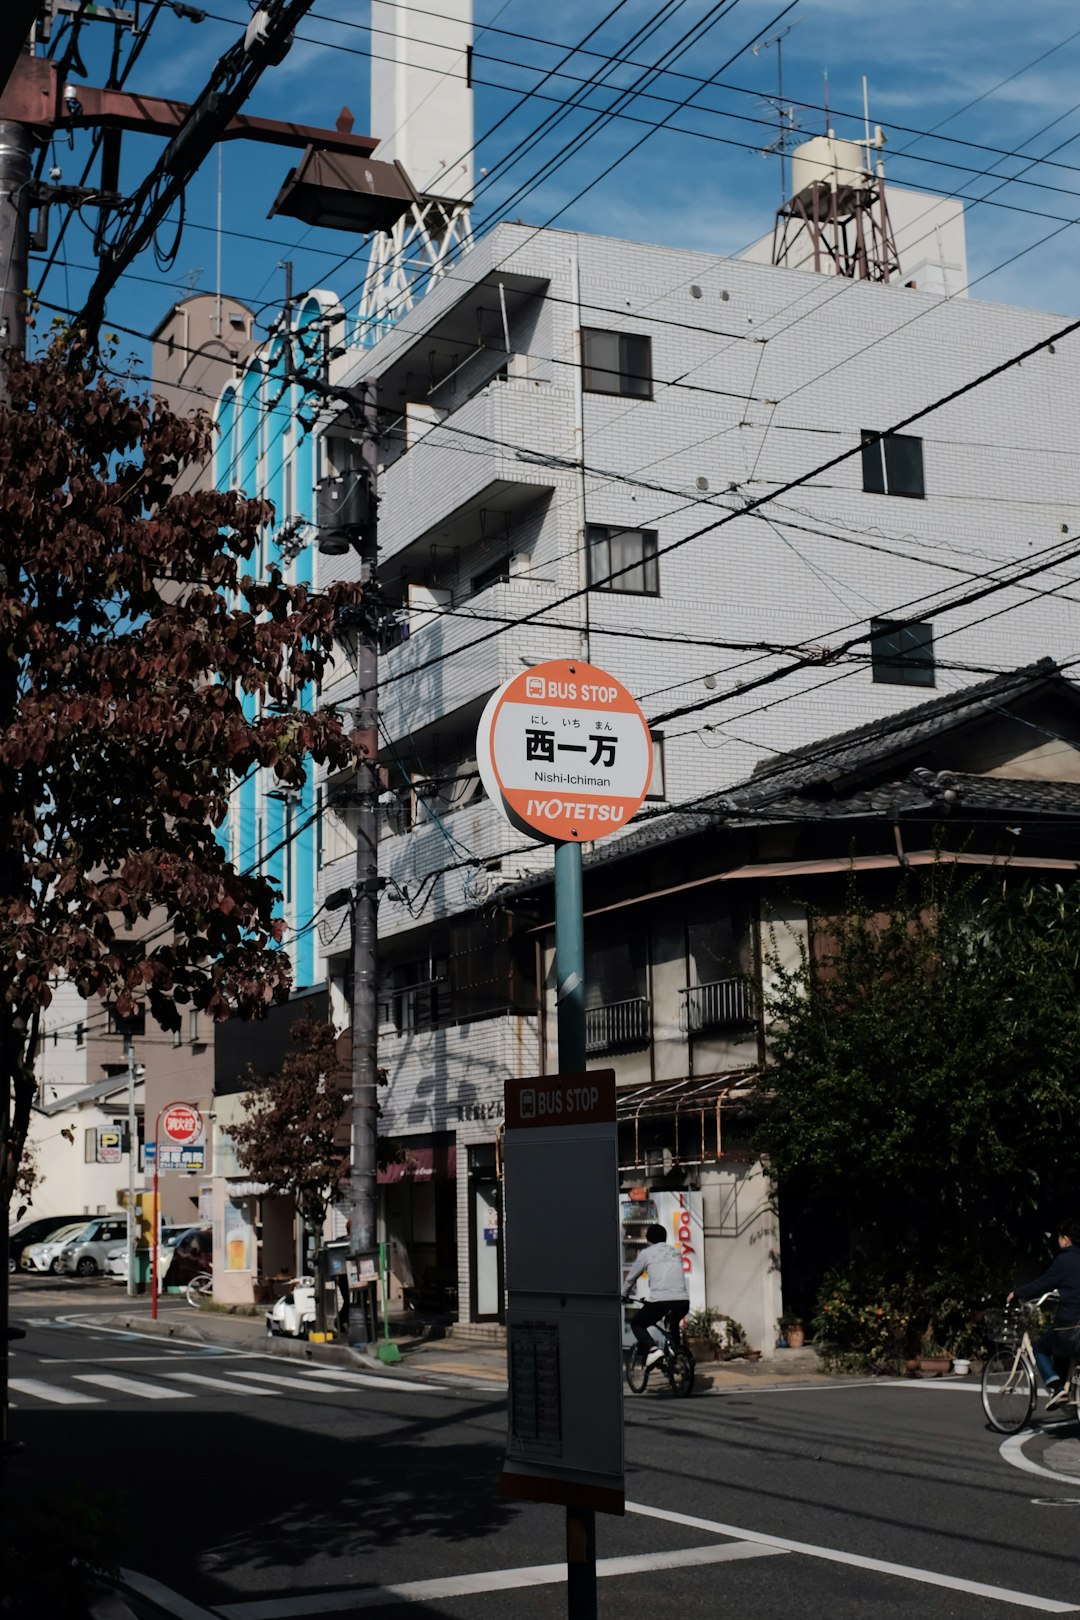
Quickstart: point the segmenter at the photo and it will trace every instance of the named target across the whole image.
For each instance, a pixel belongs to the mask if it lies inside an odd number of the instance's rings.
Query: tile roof
[[[967,813],[1080,817],[1080,786],[1060,781],[924,772],[905,772],[905,755],[915,766],[920,751],[940,737],[1038,693],[1053,691],[1080,705],[1080,688],[1065,678],[1055,660],[1047,658],[793,750],[758,767],[750,778],[722,793],[705,795],[694,805],[640,812],[630,833],[596,843],[583,860],[589,871],[713,829],[796,821],[816,821],[886,815],[897,811],[942,819],[950,813],[941,779],[947,774],[957,794],[956,804]],[[538,888],[552,881],[551,873],[500,889],[501,896]],[[889,779],[862,785],[858,778],[889,770]]]

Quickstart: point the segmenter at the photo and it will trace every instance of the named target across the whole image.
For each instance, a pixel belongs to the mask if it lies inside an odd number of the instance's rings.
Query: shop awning
[[[401,1142],[402,1159],[378,1168],[377,1177],[379,1184],[389,1184],[406,1181],[416,1183],[456,1179],[456,1146],[454,1142],[435,1142],[429,1141]]]

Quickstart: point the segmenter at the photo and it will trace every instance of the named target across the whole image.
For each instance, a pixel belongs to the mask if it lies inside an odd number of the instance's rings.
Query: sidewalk
[[[231,1315],[225,1312],[171,1309],[152,1322],[144,1308],[133,1310],[112,1310],[97,1317],[104,1326],[236,1350],[255,1351],[324,1365],[355,1366],[387,1375],[506,1385],[506,1345],[453,1336],[452,1328],[444,1338],[392,1336],[402,1360],[387,1367],[373,1356],[364,1356],[342,1343],[324,1344],[266,1335],[264,1316]],[[697,1389],[720,1393],[794,1382],[816,1384],[833,1382],[832,1376],[819,1372],[816,1352],[810,1346],[797,1350],[778,1350],[771,1360],[698,1363]]]

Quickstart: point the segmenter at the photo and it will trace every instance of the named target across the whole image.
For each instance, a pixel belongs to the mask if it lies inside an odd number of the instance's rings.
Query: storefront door
[[[496,1175],[494,1145],[469,1149],[470,1244],[470,1319],[477,1322],[502,1320],[504,1291],[503,1280],[501,1222],[501,1190]]]

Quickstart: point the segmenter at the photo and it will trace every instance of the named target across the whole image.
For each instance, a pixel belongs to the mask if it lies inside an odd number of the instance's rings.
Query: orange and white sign
[[[645,798],[653,765],[652,741],[643,713],[629,691],[611,675],[583,661],[561,660],[540,664],[514,677],[494,694],[484,711],[477,734],[479,772],[489,796],[516,828],[542,840],[557,842],[592,841],[616,831],[630,820]]]

